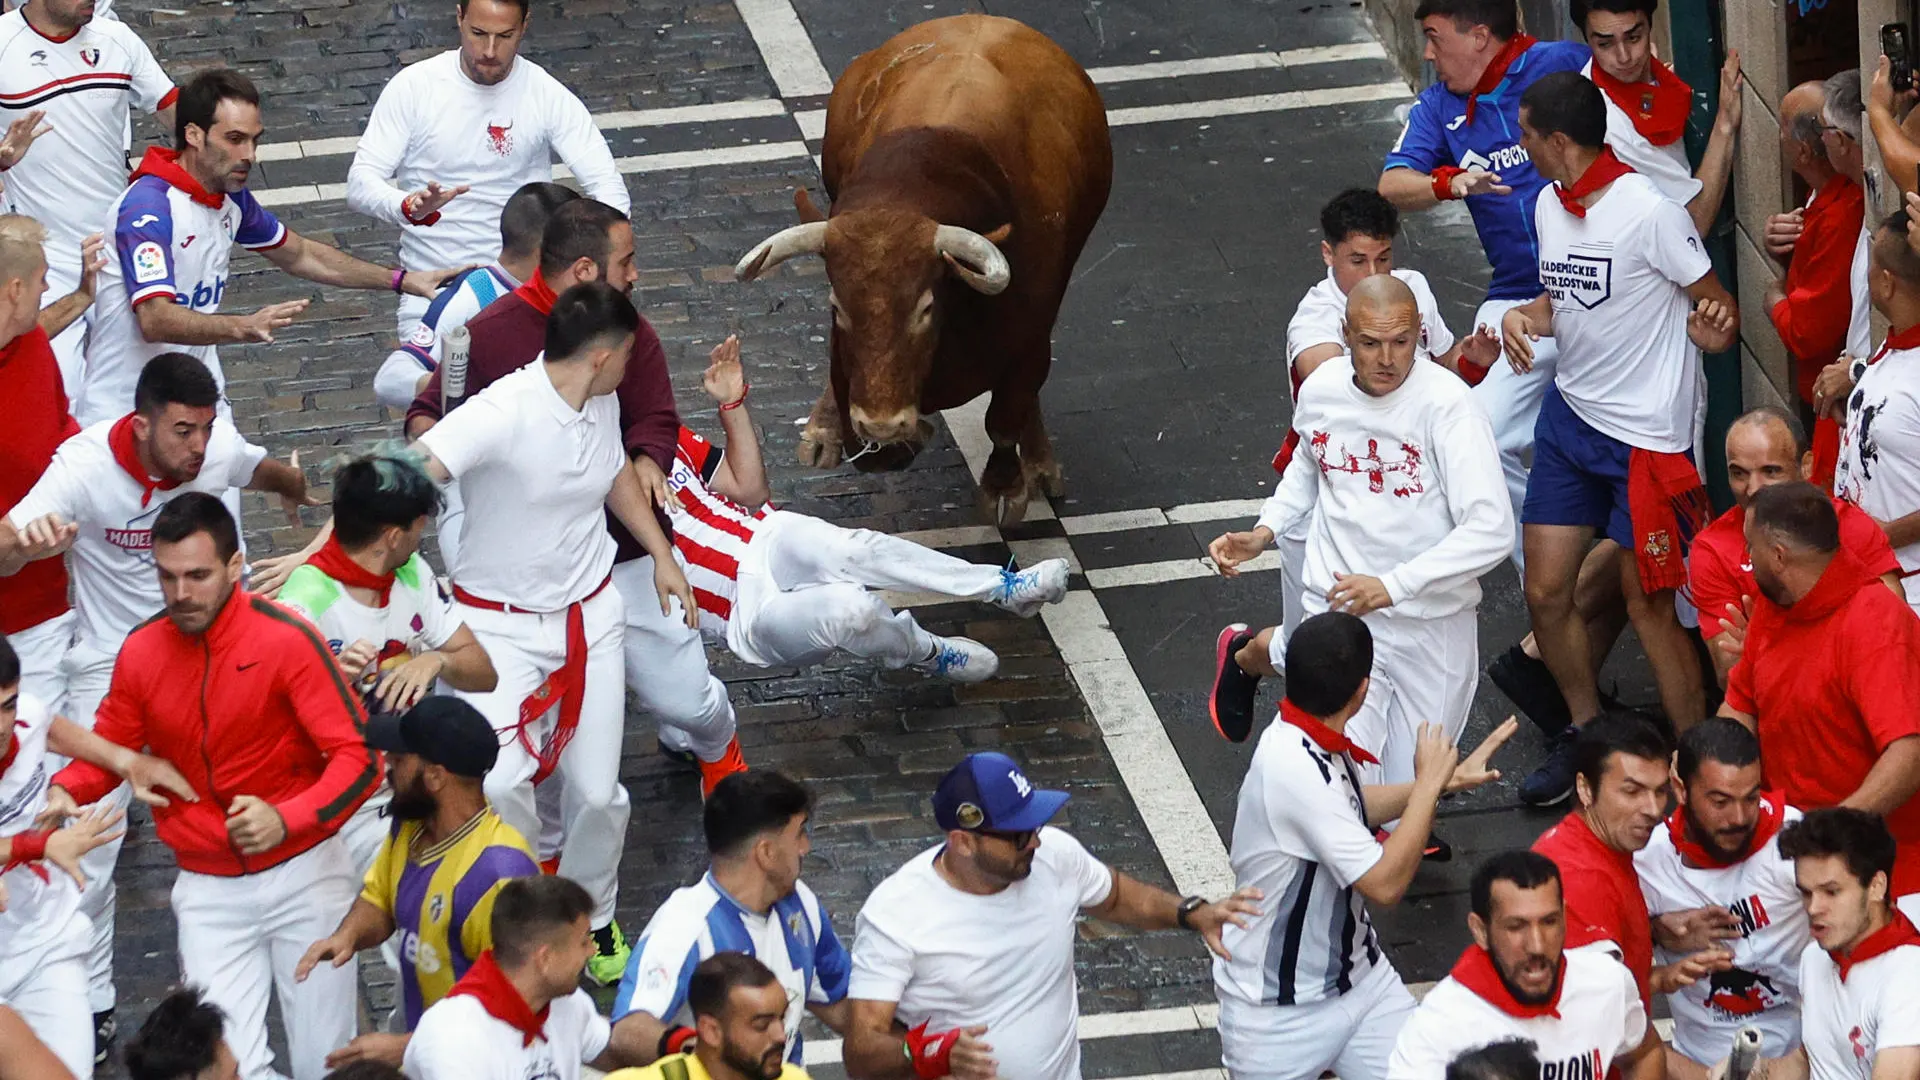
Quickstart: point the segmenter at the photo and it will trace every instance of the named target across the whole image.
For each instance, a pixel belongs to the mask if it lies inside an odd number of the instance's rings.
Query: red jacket
[[[1864,190],[1844,175],[1838,173],[1820,188],[1804,212],[1803,227],[1784,281],[1784,297],[1770,313],[1777,332],[1794,359],[1796,390],[1801,400],[1811,402],[1812,385],[1820,370],[1837,358],[1843,346],[1852,315],[1851,268],[1865,213]]]
[[[23,499],[50,464],[58,445],[81,429],[71,416],[57,362],[46,334],[37,326],[0,346],[0,400],[8,404],[8,422],[0,431],[0,513]],[[32,562],[11,577],[0,578],[0,634],[17,634],[68,611],[68,577],[64,559],[50,558]]]
[[[109,691],[96,713],[95,732],[117,745],[149,752],[174,764],[200,798],[191,804],[177,798],[153,811],[157,833],[184,870],[223,877],[260,872],[309,850],[336,832],[377,787],[378,763],[364,743],[365,714],[360,699],[340,673],[323,637],[307,621],[270,601],[237,589],[204,635],[186,635],[164,617],[154,618],[131,633],[119,652]],[[241,855],[228,839],[227,808],[242,794],[271,802],[286,822],[287,838],[276,848],[261,855]],[[83,805],[105,796],[119,780],[99,767],[76,760],[53,779]]]

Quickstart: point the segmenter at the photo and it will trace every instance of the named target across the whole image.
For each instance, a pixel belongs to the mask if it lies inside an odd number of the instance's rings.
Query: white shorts
[[[1250,1004],[1234,996],[1221,995],[1218,1027],[1222,1045],[1222,1060],[1232,1080],[1315,1080],[1332,1069],[1341,1080],[1384,1080],[1389,1059],[1402,1028],[1417,1006],[1392,965],[1383,961],[1347,994],[1333,1000],[1303,1005],[1279,1006]]]
[[[20,691],[36,698],[56,715],[67,715],[69,710],[66,658],[73,645],[74,631],[77,616],[70,610],[9,636],[8,643],[14,648],[21,665]]]
[[[1361,766],[1362,781],[1370,784],[1411,782],[1418,725],[1425,723],[1440,723],[1448,738],[1458,740],[1466,724],[1480,673],[1476,609],[1432,619],[1393,616],[1390,609],[1369,614],[1364,619],[1373,635],[1374,659],[1367,699],[1346,727],[1346,735],[1379,759],[1380,764]]]

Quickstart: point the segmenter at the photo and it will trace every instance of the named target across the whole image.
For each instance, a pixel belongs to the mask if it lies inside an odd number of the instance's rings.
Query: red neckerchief
[[[23,720],[16,720],[14,737],[10,741],[6,754],[0,756],[0,776],[4,775],[17,758],[20,747],[20,739],[18,735],[18,731],[27,727],[27,723]]]
[[[155,490],[170,491],[178,487],[180,482],[172,479],[153,479],[139,460],[133,429],[134,414],[130,413],[114,423],[109,433],[109,445],[114,458],[127,474],[142,486],[142,508],[148,505]]]
[[[132,175],[132,180],[144,176],[155,176],[188,194],[193,202],[215,209],[220,209],[225,203],[225,193],[210,193],[178,163],[179,151],[170,148],[150,147]]]
[[[535,1040],[545,1038],[544,1026],[549,1016],[550,1005],[535,1013],[494,960],[493,952],[489,950],[482,954],[448,993],[446,997],[469,996],[476,998],[490,1016],[512,1027],[522,1035],[524,1048],[532,1045]]]
[[[1679,140],[1684,133],[1687,118],[1692,108],[1692,89],[1657,58],[1650,58],[1651,83],[1627,83],[1612,77],[1595,61],[1590,70],[1591,80],[1628,116],[1636,130],[1654,146],[1667,146]]]
[[[1896,908],[1892,913],[1892,920],[1885,926],[1869,935],[1845,954],[1833,951],[1827,952],[1838,967],[1843,983],[1853,966],[1875,958],[1903,945],[1920,945],[1920,932],[1903,912]]]
[[[1524,33],[1515,33],[1490,60],[1478,83],[1468,95],[1465,108],[1465,123],[1471,125],[1474,121],[1477,99],[1482,95],[1490,93],[1500,85],[1514,60],[1536,43],[1536,39]]]
[[[380,607],[386,607],[395,577],[394,573],[379,574],[368,570],[353,560],[338,543],[337,535],[330,535],[320,550],[308,559],[308,564],[343,586],[366,589],[378,594]]]
[[[1284,698],[1280,701],[1279,718],[1303,731],[1321,749],[1329,752],[1348,754],[1354,761],[1369,764],[1379,764],[1378,759],[1342,734],[1334,731],[1321,721]]]
[[[531,278],[525,283],[515,289],[513,295],[519,296],[543,315],[550,315],[557,297],[555,291],[548,285],[540,271],[537,268]]]
[[[1449,973],[1454,980],[1497,1009],[1517,1019],[1560,1018],[1557,1008],[1564,982],[1566,963],[1564,952],[1560,959],[1551,998],[1540,1005],[1526,1005],[1515,999],[1502,978],[1488,951],[1475,944],[1466,949]]]
[[[1724,868],[1736,865],[1766,845],[1782,827],[1784,816],[1784,797],[1778,793],[1764,792],[1761,796],[1759,817],[1752,837],[1745,851],[1730,860],[1724,860],[1687,836],[1683,810],[1677,807],[1666,823],[1675,850],[1691,865],[1703,868]]]
[[[1869,365],[1876,363],[1891,351],[1912,349],[1920,346],[1920,322],[1902,331],[1890,332],[1879,349],[1869,361]]]
[[[1567,212],[1578,218],[1584,218],[1589,210],[1579,200],[1593,193],[1622,176],[1634,171],[1631,167],[1619,160],[1610,147],[1603,146],[1600,153],[1570,189],[1555,183],[1554,188],[1555,194]]]

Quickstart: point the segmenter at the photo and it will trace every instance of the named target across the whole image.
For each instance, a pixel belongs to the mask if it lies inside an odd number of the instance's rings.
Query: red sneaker
[[[699,769],[701,776],[701,790],[703,799],[709,796],[720,781],[733,774],[749,771],[736,737],[730,741],[721,759],[711,762],[703,760],[699,761]]]

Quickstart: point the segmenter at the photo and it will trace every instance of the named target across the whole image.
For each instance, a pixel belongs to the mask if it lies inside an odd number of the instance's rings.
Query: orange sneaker
[[[711,762],[700,760],[698,765],[701,776],[701,790],[703,799],[709,796],[720,781],[730,775],[748,771],[748,766],[744,759],[737,738],[730,741],[721,759]]]

